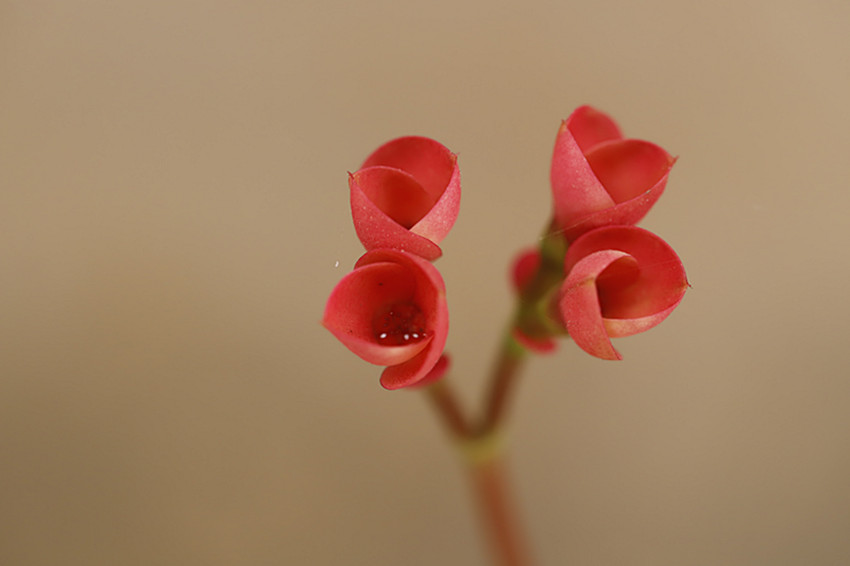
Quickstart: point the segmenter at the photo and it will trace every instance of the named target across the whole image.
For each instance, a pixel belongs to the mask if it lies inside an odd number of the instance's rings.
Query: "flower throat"
[[[427,337],[425,326],[426,321],[425,316],[416,304],[408,302],[398,302],[390,305],[378,311],[373,320],[372,326],[375,338],[383,345],[404,345],[421,341]]]

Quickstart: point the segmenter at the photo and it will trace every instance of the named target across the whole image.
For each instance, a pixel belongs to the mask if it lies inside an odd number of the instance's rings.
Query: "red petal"
[[[410,268],[417,277],[417,283],[420,287],[416,290],[420,293],[425,293],[433,290],[436,295],[427,295],[431,297],[445,293],[445,284],[439,272],[433,265],[419,257],[395,249],[378,249],[365,253],[355,264],[355,269],[378,262],[395,262]]]
[[[356,269],[344,277],[333,290],[327,304],[322,322],[346,347],[366,361],[380,365],[399,364],[412,358],[424,349],[433,338],[403,345],[391,346],[379,343],[375,336],[373,322],[375,313],[390,304],[415,301],[417,286],[416,276],[411,270],[398,263],[381,262],[366,265]]]
[[[666,178],[675,160],[661,147],[646,141],[630,139],[610,142],[598,145],[585,155],[594,173],[617,204],[639,197]]]
[[[572,133],[564,122],[559,130],[554,149],[550,175],[554,201],[554,212],[557,223],[564,228],[573,226],[590,213],[611,208],[616,204],[594,173]]]
[[[459,213],[461,191],[460,190],[460,171],[455,161],[452,175],[443,193],[431,209],[410,231],[427,238],[436,243],[441,242],[452,228]]]
[[[400,192],[407,194],[416,194],[413,183],[417,182],[402,171],[384,168],[371,168],[359,171],[349,177],[350,194],[352,214],[356,233],[366,249],[392,248],[408,251],[430,260],[438,259],[443,254],[436,243],[411,231],[392,218],[368,196],[382,193],[382,186],[375,186],[380,180],[388,181],[391,187],[403,187]],[[389,198],[384,200],[376,197],[379,202],[386,202]],[[416,206],[409,208],[415,210]]]
[[[648,316],[628,319],[614,319],[608,318],[604,319],[604,323],[610,337],[624,337],[629,336],[643,332],[657,325],[669,316],[683,298],[683,294],[678,301],[668,307]]]
[[[614,360],[622,359],[621,355],[614,349],[604,324],[596,282],[599,275],[607,268],[619,260],[630,257],[627,253],[613,250],[604,250],[583,257],[573,265],[562,287],[562,296],[560,302],[561,311],[567,330],[577,345],[590,354],[603,359]]]
[[[460,198],[460,174],[455,155],[440,143],[428,138],[411,136],[389,141],[367,158],[362,168],[350,178],[352,212],[357,234],[367,249],[390,248],[407,250],[430,260],[437,259],[442,253],[438,245],[453,226],[459,212]]]
[[[440,143],[430,138],[415,136],[409,136],[396,139],[386,143],[373,152],[364,162],[360,169],[375,166],[385,166],[405,171],[417,180],[431,196],[434,202],[442,195],[454,174],[456,166],[456,156]]]
[[[415,136],[409,136],[393,140],[383,145],[367,158],[362,167],[385,166],[405,171],[419,182],[432,201],[429,209],[411,230],[437,244],[448,234],[458,216],[460,200],[460,176],[456,156],[442,144],[430,138]]]
[[[410,229],[425,216],[434,204],[434,200],[416,179],[404,171],[381,166],[376,166],[359,170],[353,176],[365,195],[383,212],[394,221],[406,229]]]
[[[676,306],[681,300],[688,285],[682,262],[673,249],[658,236],[644,229],[632,226],[615,226],[596,229],[576,240],[569,248],[565,260],[565,269],[568,273],[581,258],[599,250],[618,250],[629,254],[636,262],[637,270],[627,278],[610,273],[600,276],[599,290],[603,316],[607,319],[654,319],[657,314]]]
[[[384,370],[381,379],[382,386],[388,389],[397,389],[413,385],[424,379],[435,366],[443,352],[447,338],[449,323],[444,281],[435,267],[423,259],[410,254],[393,250],[375,250],[364,255],[356,264],[356,269],[369,265],[374,262],[395,261],[408,267],[415,278],[415,288],[411,301],[420,307],[427,320],[427,328],[431,335],[426,347],[415,356],[399,364],[390,366]]]
[[[681,261],[669,245],[653,233],[633,226],[613,226],[595,229],[578,238],[569,248],[565,260],[565,269],[568,273],[560,306],[569,332],[579,346],[594,355],[608,359],[614,353],[619,357],[607,337],[622,337],[645,331],[663,321],[681,301],[688,284]]]
[[[623,138],[622,134],[617,124],[606,114],[589,106],[581,106],[574,111],[567,120],[566,124],[584,154],[600,142]]]
[[[570,242],[595,227],[617,224],[634,224],[643,218],[662,193],[675,159],[659,146],[640,140],[623,139],[617,126],[608,116],[589,107],[580,107],[562,125],[556,141],[551,170],[551,179],[556,220]]]
[[[444,377],[450,368],[451,364],[451,360],[448,354],[443,353],[438,360],[435,366],[419,381],[412,387],[418,388],[430,385],[438,381]]]

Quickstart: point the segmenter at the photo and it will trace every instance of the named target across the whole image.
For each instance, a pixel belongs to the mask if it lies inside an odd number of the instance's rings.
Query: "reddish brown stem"
[[[479,509],[479,513],[489,539],[496,563],[502,566],[529,566],[531,562],[514,503],[508,491],[509,484],[503,460],[500,456],[477,461],[470,464],[470,475]]]
[[[436,410],[442,417],[444,423],[454,438],[459,440],[470,438],[472,434],[472,429],[452,389],[448,383],[448,379],[444,378],[439,381],[427,387],[430,398]]]
[[[477,430],[482,434],[488,434],[499,430],[505,417],[509,404],[512,400],[521,368],[526,357],[525,350],[508,335],[499,352],[492,376],[483,414]]]
[[[502,344],[495,364],[482,417],[475,426],[467,419],[446,378],[428,387],[429,397],[445,425],[460,448],[466,464],[483,527],[497,565],[504,566],[527,566],[531,564],[516,508],[510,493],[503,457],[501,433],[509,404],[514,394],[518,376],[525,356],[525,350],[510,337]]]

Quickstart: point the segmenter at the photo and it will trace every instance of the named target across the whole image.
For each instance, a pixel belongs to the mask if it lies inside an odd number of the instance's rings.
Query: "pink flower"
[[[675,159],[660,147],[649,142],[635,139],[624,139],[616,123],[608,116],[589,106],[577,108],[562,124],[556,139],[551,169],[551,182],[554,200],[554,212],[557,223],[570,241],[598,226],[635,224],[643,218],[662,193]]]
[[[570,245],[565,258],[565,280],[559,305],[566,328],[578,346],[590,354],[605,359],[616,360],[623,359],[610,342],[610,338],[627,336],[648,330],[666,318],[681,301],[688,284],[682,263],[671,247],[659,237],[646,230],[632,226],[613,226],[595,229],[581,236]]]
[[[414,385],[426,378],[439,361],[444,348],[448,332],[448,312],[443,279],[435,267],[417,256],[399,250],[377,249],[366,253],[357,262],[353,271],[344,277],[333,290],[328,300],[322,322],[346,347],[365,360],[374,364],[389,366],[382,372],[381,385],[388,389],[397,389]]]
[[[432,261],[443,254],[438,244],[450,230],[458,215],[460,200],[460,176],[456,156],[440,143],[426,137],[403,137],[389,142],[377,149],[349,179],[352,214],[357,235],[367,250],[389,248],[405,250]]]

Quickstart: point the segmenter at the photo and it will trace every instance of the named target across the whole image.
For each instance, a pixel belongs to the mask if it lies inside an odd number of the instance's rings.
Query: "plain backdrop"
[[[530,361],[512,414],[509,463],[539,565],[839,565],[850,563],[850,366],[847,360],[850,213],[849,4],[843,0],[678,2],[466,1],[7,1],[0,1],[0,563],[7,565],[487,565],[461,467],[422,394],[381,390],[378,368],[356,358],[319,325],[326,297],[362,252],[349,217],[347,177],[378,144],[408,133],[435,137],[459,155],[463,192],[460,216],[437,264],[448,284],[454,380],[466,404],[475,404],[511,308],[506,266],[518,250],[534,243],[550,214],[549,161],[559,123],[578,105],[589,103],[615,116],[627,135],[654,141],[679,157],[664,195],[642,224],[667,240],[682,257],[693,287],[670,318],[651,332],[616,341],[625,361],[604,363],[563,342],[555,355]]]

